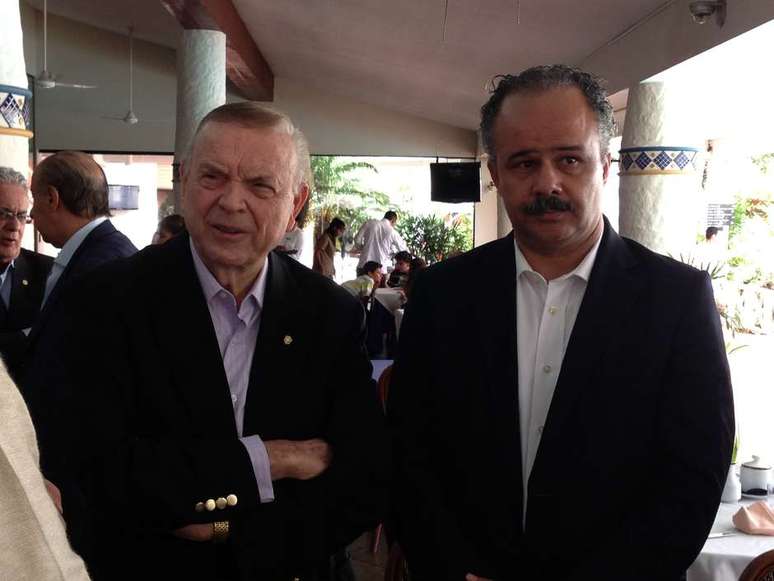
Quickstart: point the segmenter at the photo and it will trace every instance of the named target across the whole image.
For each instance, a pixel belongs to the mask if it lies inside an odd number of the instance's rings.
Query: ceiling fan
[[[127,113],[123,117],[113,116],[104,116],[104,118],[122,121],[130,126],[138,123],[139,119],[135,114],[133,110],[133,32],[134,28],[130,25],[128,28],[129,48],[129,108]]]
[[[47,65],[47,0],[44,0],[43,5],[43,69],[36,78],[36,86],[41,89],[52,89],[56,87],[62,87],[82,89],[91,89],[97,87],[94,85],[69,83],[59,81],[56,76],[49,71]]]

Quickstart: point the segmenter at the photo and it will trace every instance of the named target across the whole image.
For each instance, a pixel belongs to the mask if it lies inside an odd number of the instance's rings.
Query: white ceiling
[[[517,71],[536,64],[557,63],[578,64],[601,47],[666,4],[665,0],[449,0],[444,31],[445,0],[232,0],[275,75],[307,84],[313,89],[464,128],[477,128],[479,107],[486,98],[486,83],[496,74]],[[131,21],[139,38],[174,48],[180,27],[158,0],[48,0],[49,12],[123,34]],[[42,9],[42,0],[25,0],[37,9]]]

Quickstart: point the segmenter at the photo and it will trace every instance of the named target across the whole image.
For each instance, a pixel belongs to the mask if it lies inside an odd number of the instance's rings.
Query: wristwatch
[[[224,543],[228,539],[229,533],[229,521],[217,521],[212,523],[213,530],[212,541],[217,544]]]

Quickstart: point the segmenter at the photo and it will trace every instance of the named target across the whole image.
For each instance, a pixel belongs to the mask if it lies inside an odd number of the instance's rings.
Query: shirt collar
[[[192,254],[195,270],[206,299],[208,303],[217,295],[221,292],[225,292],[232,296],[232,293],[223,287],[212,274],[202,260],[191,238],[189,238],[189,243]],[[257,309],[261,310],[263,305],[267,280],[267,274],[269,266],[269,259],[267,255],[264,267],[261,270],[247,295],[254,298]]]
[[[15,260],[16,259],[12,260],[0,274],[0,280],[4,280],[6,275],[15,269]]]
[[[587,282],[588,282],[596,257],[601,242],[602,234],[600,234],[592,247],[579,264],[571,271],[554,280],[563,280],[575,276]],[[517,279],[524,272],[535,272],[530,265],[522,253],[514,235],[515,256]]]
[[[97,227],[108,218],[104,216],[100,216],[89,222],[74,233],[63,246],[54,261],[54,262],[62,267],[66,267],[74,254],[87,236]]]

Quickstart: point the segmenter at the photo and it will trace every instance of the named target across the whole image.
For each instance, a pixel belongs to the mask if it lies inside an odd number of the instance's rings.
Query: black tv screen
[[[138,209],[139,205],[139,186],[133,185],[112,185],[111,183],[108,187],[109,208],[112,210],[127,210]]]
[[[480,162],[434,163],[430,163],[431,179],[431,201],[450,203],[480,202]]]

